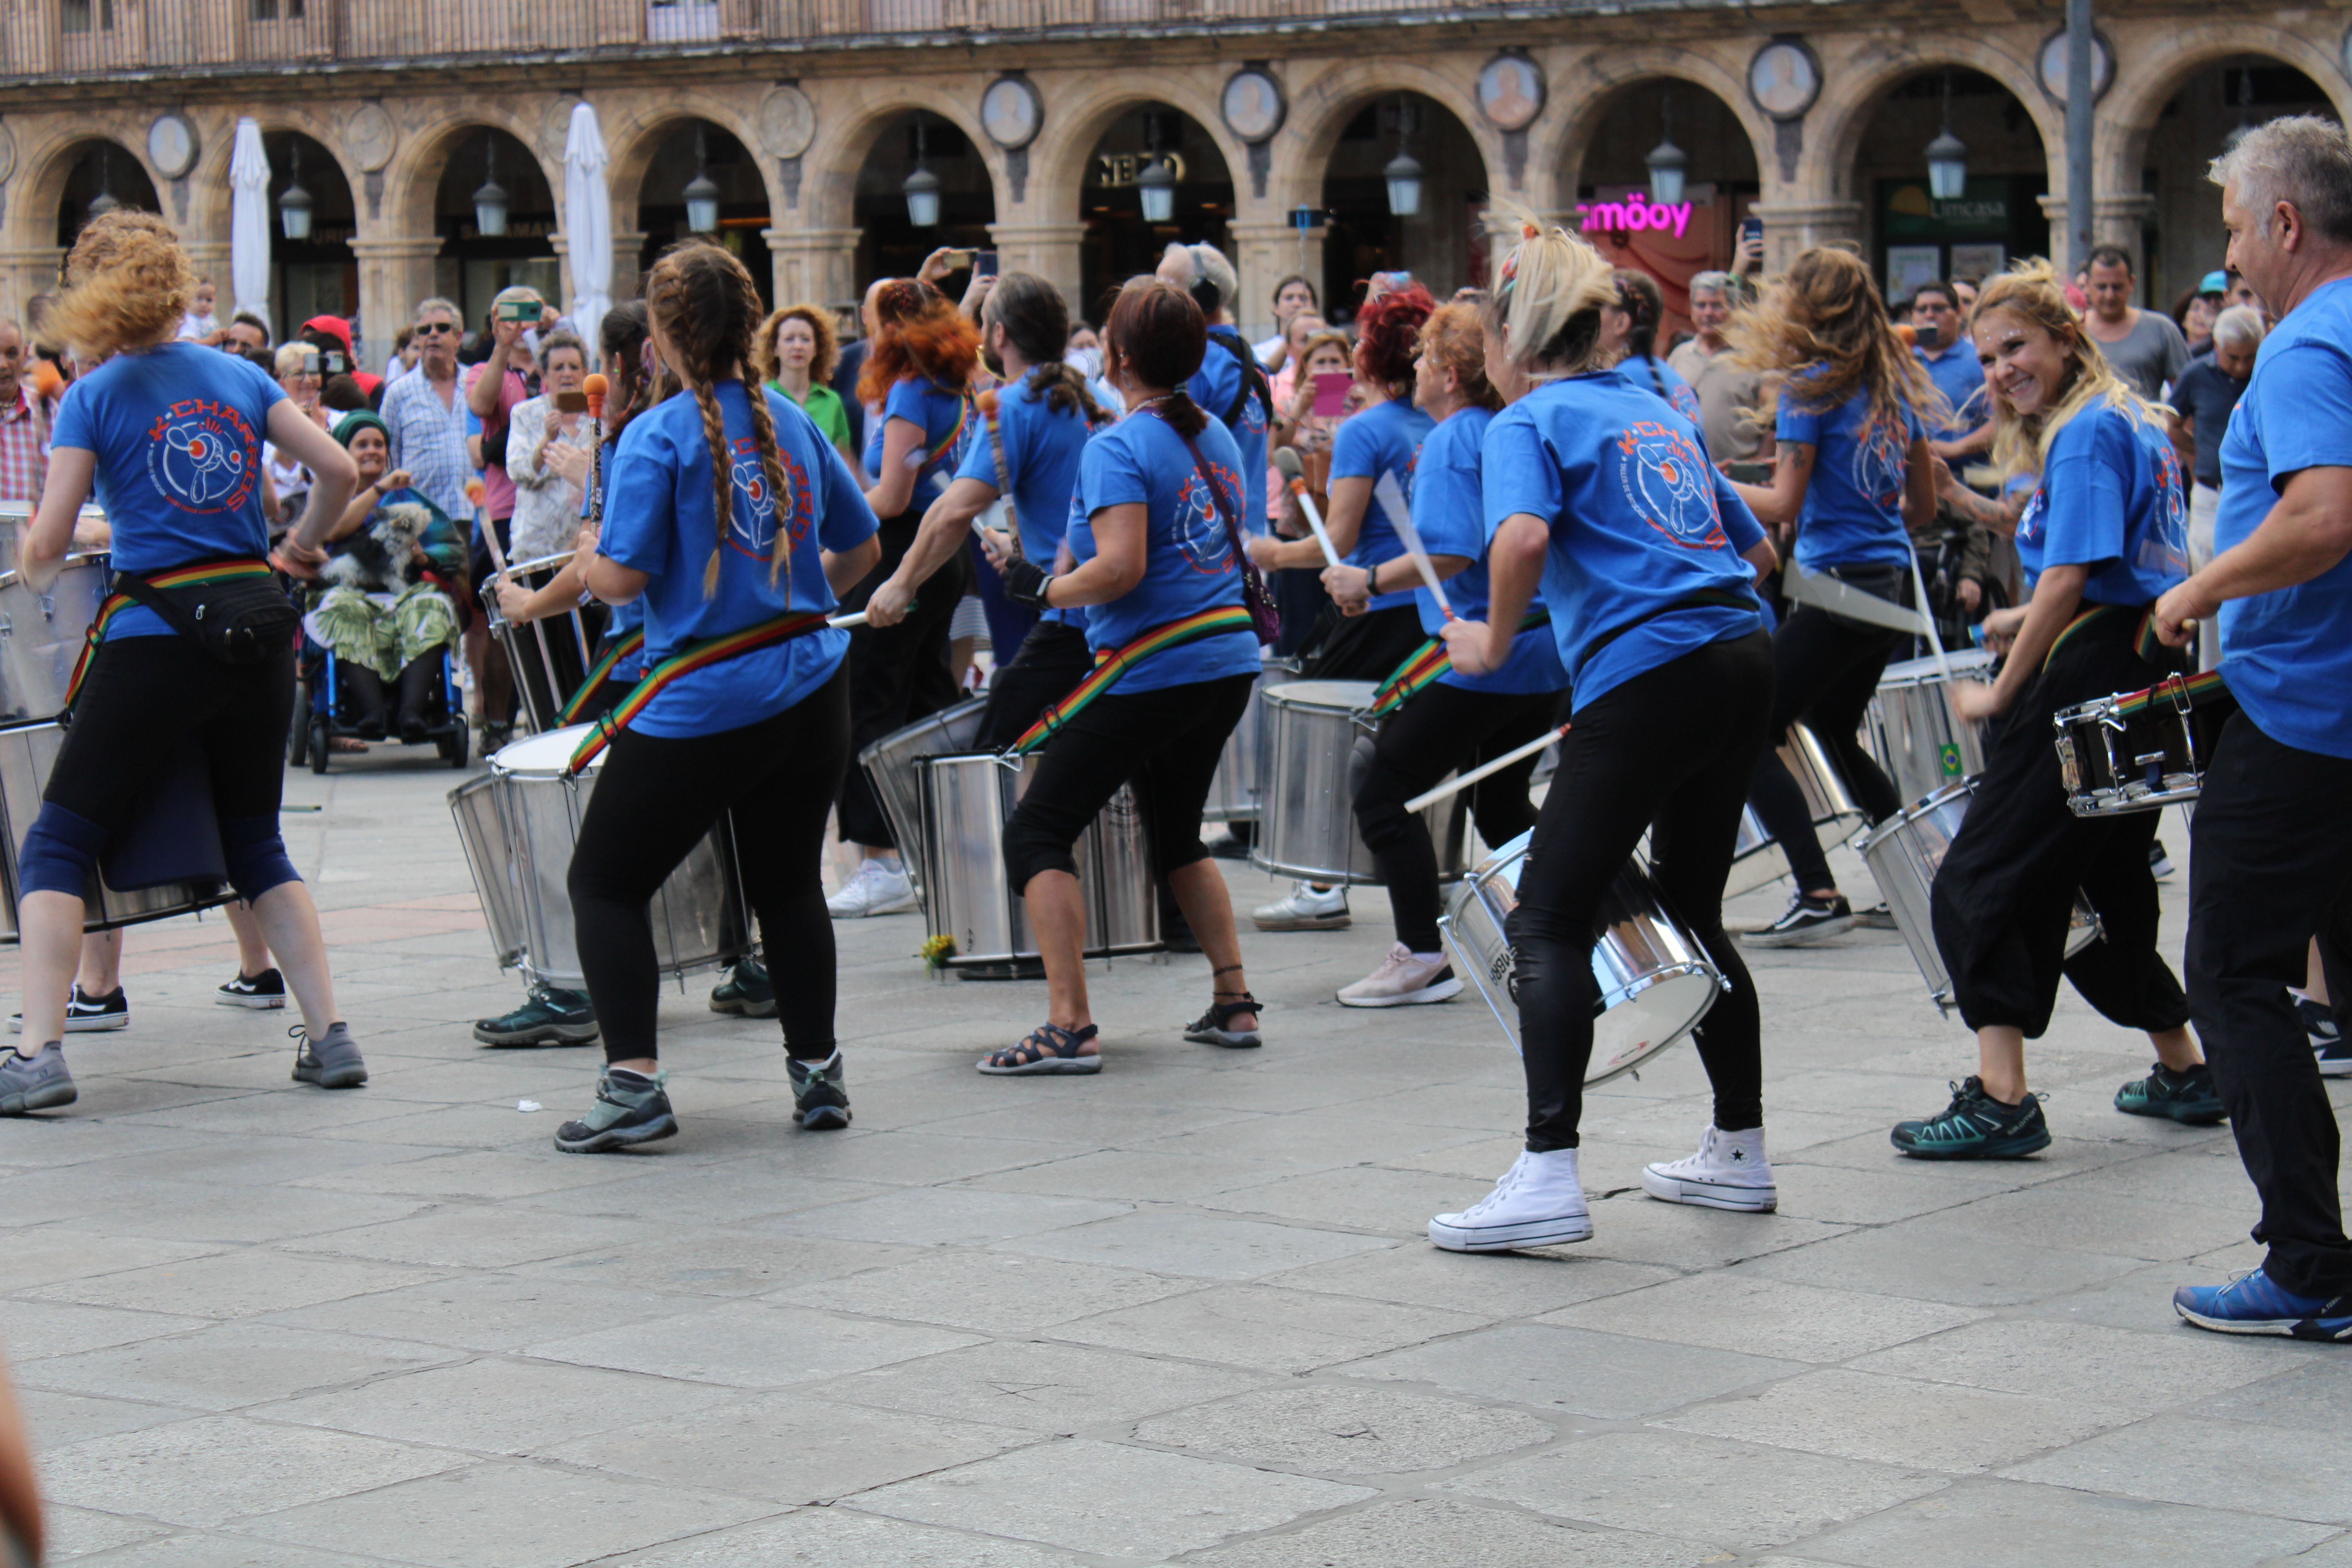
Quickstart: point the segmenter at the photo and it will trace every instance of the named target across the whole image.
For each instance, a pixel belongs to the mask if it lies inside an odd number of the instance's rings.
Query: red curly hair
[[[857,383],[857,397],[868,404],[879,404],[898,382],[908,377],[927,378],[951,394],[966,393],[979,363],[981,341],[977,328],[938,291],[914,279],[897,279],[884,286],[875,298],[874,311],[878,329]]]
[[[1386,388],[1391,397],[1410,395],[1422,328],[1437,306],[1426,289],[1415,283],[1405,289],[1386,293],[1360,310],[1357,320],[1358,337],[1355,356],[1359,374]]]

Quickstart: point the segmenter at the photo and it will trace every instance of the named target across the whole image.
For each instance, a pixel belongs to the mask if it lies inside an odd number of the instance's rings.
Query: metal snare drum
[[[1690,1032],[1727,985],[1701,946],[1665,910],[1638,856],[1620,870],[1596,918],[1601,931],[1590,959],[1600,994],[1592,1049],[1584,1081],[1590,1088],[1633,1070]],[[1520,1043],[1515,976],[1516,961],[1507,931],[1532,833],[1519,836],[1474,869],[1454,892],[1439,926],[1454,960],[1478,990],[1516,1047]]]
[[[1954,990],[1933,933],[1930,898],[1932,886],[1978,784],[1970,778],[1938,790],[1872,830],[1858,846],[1938,1010],[1948,1012],[1954,1004]],[[2077,892],[2064,956],[2074,957],[2105,934],[2100,919],[2085,897]]]
[[[1255,821],[1260,819],[1266,752],[1266,717],[1263,700],[1268,686],[1294,681],[1299,667],[1297,660],[1265,658],[1241,720],[1227,739],[1204,804],[1203,818],[1213,822]]]
[[[971,753],[979,731],[987,699],[976,698],[949,707],[881,738],[861,750],[857,758],[886,816],[913,886],[920,895],[926,887],[922,808],[915,762],[922,756]]]
[[[2199,798],[2205,764],[2191,719],[2194,691],[2187,678],[2172,677],[2147,689],[2109,696],[2058,711],[2053,717],[2056,748],[2071,810],[2079,816],[2093,816],[2150,810]]]
[[[21,892],[17,854],[41,807],[43,795],[63,741],[63,729],[54,721],[0,729],[0,877],[5,910],[0,910],[0,942],[19,942],[18,909]],[[237,895],[224,883],[200,882],[170,883],[131,891],[117,890],[106,883],[100,871],[85,892],[85,931],[108,930],[189,913],[231,902]]]
[[[478,593],[485,608],[488,627],[507,658],[515,688],[532,731],[542,735],[561,727],[562,710],[596,660],[580,605],[520,625],[507,619],[498,604],[496,581],[481,584]],[[572,552],[510,564],[509,570],[518,583],[527,583],[530,576],[557,572],[572,559]]]
[[[1003,855],[1003,831],[1042,760],[1034,752],[1016,760],[978,754],[919,756],[913,764],[920,794],[925,849],[934,877],[925,908],[928,935],[948,938],[953,946],[943,961],[948,967],[1001,966],[1041,956],[1027,924],[1024,901],[1011,887]],[[1075,849],[1086,912],[1085,957],[1142,953],[1160,950],[1157,894],[1142,822],[1129,789],[1123,784],[1081,837]]]
[[[1953,687],[1959,679],[1990,679],[1994,656],[1982,648],[1950,652],[1945,660],[1952,678],[1948,682],[1933,658],[1887,665],[1866,712],[1863,731],[1873,755],[1895,785],[1898,798],[1909,804],[1949,784],[1984,772],[1989,728],[1985,721],[1962,721],[1952,708]]]
[[[85,645],[87,634],[108,594],[111,576],[106,553],[68,555],[58,578],[45,591],[36,591],[12,569],[0,575],[0,721],[12,722],[51,719],[63,712],[72,672]]]
[[[1823,849],[1844,841],[1866,816],[1817,738],[1803,723],[1791,723],[1787,742],[1778,749],[1780,757],[1800,787]],[[1764,886],[1790,872],[1786,854],[1776,843],[1752,805],[1743,808],[1724,897],[1729,899]]]
[[[500,964],[520,969],[530,981],[579,990],[586,984],[577,950],[567,879],[580,825],[607,752],[575,778],[566,773],[569,756],[592,727],[577,725],[509,743],[490,758],[490,774],[452,790],[449,799]],[[730,825],[723,817],[675,869],[653,897],[650,912],[658,969],[672,977],[730,965],[751,952],[751,926],[736,865]]]
[[[1265,727],[1260,826],[1250,860],[1263,870],[1326,884],[1378,884],[1381,878],[1358,830],[1351,805],[1360,772],[1357,752],[1369,748],[1377,724],[1363,718],[1378,689],[1374,682],[1322,680],[1277,683],[1263,688]],[[1468,870],[1465,791],[1434,803],[1423,812],[1436,854],[1441,881],[1457,879]]]

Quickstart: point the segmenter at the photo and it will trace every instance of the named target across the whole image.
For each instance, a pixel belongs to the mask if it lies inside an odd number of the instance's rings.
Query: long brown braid
[[[703,585],[705,598],[716,595],[732,508],[732,462],[714,383],[722,377],[750,375],[762,306],[750,274],[730,252],[708,240],[687,240],[671,248],[657,262],[645,283],[645,301],[678,362],[668,368],[691,383],[710,456],[714,489],[715,539]],[[755,444],[773,514],[776,532],[769,566],[772,585],[782,576],[789,596],[792,494],[785,483],[772,415],[765,404],[765,389],[745,384]]]

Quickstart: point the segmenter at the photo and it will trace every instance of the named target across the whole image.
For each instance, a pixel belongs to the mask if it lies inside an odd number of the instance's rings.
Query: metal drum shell
[[[925,907],[928,935],[949,938],[955,947],[942,961],[948,967],[996,966],[1040,956],[1027,922],[1024,901],[1012,888],[1003,855],[1003,834],[1020,798],[1034,779],[1041,759],[1035,752],[1013,761],[986,753],[926,755],[916,760],[926,851],[936,872]],[[1129,789],[1123,784],[1078,839],[1075,853],[1086,913],[1085,956],[1095,958],[1160,951],[1157,895],[1143,825]]]
[[[1803,723],[1791,723],[1787,742],[1777,749],[1781,760],[1799,785],[1823,850],[1844,842],[1867,817],[1816,736]],[[1743,808],[1724,895],[1728,900],[1761,887],[1789,874],[1788,859],[1751,805]]]
[[[1318,680],[1274,683],[1264,687],[1265,779],[1251,864],[1274,874],[1328,884],[1378,885],[1381,879],[1371,853],[1363,842],[1352,811],[1356,746],[1370,743],[1377,726],[1362,720],[1377,689],[1374,682]],[[1422,813],[1435,848],[1440,881],[1456,880],[1469,872],[1466,791],[1434,803]]]
[[[557,668],[549,646],[551,639],[570,638],[581,671],[592,669],[596,660],[579,606],[520,625],[508,619],[499,606],[496,583],[488,583],[478,588],[488,630],[498,642],[515,675],[514,690],[534,733],[547,733],[562,726],[561,706],[569,695],[542,691],[541,681],[523,678],[527,670],[552,671]],[[529,573],[559,570],[572,559],[572,552],[509,565],[509,571],[520,584]],[[552,697],[559,710],[546,711],[541,703]]]
[[[0,728],[0,895],[5,895],[5,911],[0,911],[0,942],[19,942],[18,907],[22,893],[17,864],[20,847],[40,808],[44,791],[63,741],[63,729],[53,721]],[[85,895],[85,931],[109,930],[202,910],[232,901],[236,894],[225,884],[176,883],[124,892],[105,885],[101,873],[95,873]]]
[[[579,829],[606,752],[575,778],[562,773],[562,763],[590,727],[578,725],[512,743],[489,759],[497,829],[469,828],[467,815],[484,809],[469,792],[479,780],[460,786],[449,795],[502,966],[518,967],[533,982],[579,990],[586,982],[578,955],[567,879]],[[723,817],[657,889],[649,905],[658,971],[673,978],[733,964],[752,949],[751,920],[740,886],[729,820]],[[484,869],[503,862],[504,880],[485,882]],[[511,922],[509,932],[497,929],[502,918]]]
[[[971,752],[988,700],[976,697],[941,710],[873,742],[860,751],[857,759],[890,825],[902,859],[919,894],[926,888],[923,840],[924,820],[916,761],[925,755],[958,755]]]
[[[81,656],[89,629],[109,593],[111,575],[106,553],[68,555],[58,577],[45,591],[36,591],[9,571],[0,577],[0,722],[14,723],[49,720],[63,712],[73,669]]]
[[[1720,973],[1696,941],[1668,914],[1638,858],[1620,870],[1598,916],[1601,929],[1590,959],[1600,994],[1593,1046],[1584,1081],[1589,1088],[1633,1070],[1696,1027],[1725,986]],[[1440,929],[1453,954],[1516,1046],[1520,1043],[1514,984],[1515,958],[1507,939],[1507,920],[1517,906],[1517,880],[1532,837],[1522,834],[1474,869],[1451,896]]]
[[[1267,687],[1295,680],[1299,668],[1297,660],[1265,658],[1242,718],[1226,741],[1204,805],[1203,818],[1212,822],[1257,821],[1260,817],[1266,750],[1266,719],[1263,699]]]
[[[1942,788],[1874,828],[1857,846],[1883,894],[1889,910],[1938,1010],[1948,1012],[1954,1004],[1953,987],[1933,933],[1930,899],[1933,881],[1961,824],[1978,783],[1972,778]],[[2105,935],[2099,917],[2085,897],[2078,893],[2064,956],[2073,958]]]
[[[2148,693],[2126,691],[2062,710],[2053,715],[2054,742],[2072,812],[2087,817],[2147,811],[2195,801],[2200,794],[2204,763],[2189,709],[2157,700],[2129,718],[2117,715],[2122,702]],[[2151,782],[2142,759],[2160,754],[2158,780]]]
[[[1949,652],[1945,662],[1953,679],[1948,681],[1934,658],[1915,659],[1887,666],[1866,711],[1863,731],[1873,755],[1895,784],[1899,800],[1916,802],[1949,784],[1984,772],[1990,728],[1985,721],[1962,721],[1953,709],[1953,691],[1959,679],[1990,679],[1994,656],[1981,648]]]
[[[528,914],[514,868],[513,847],[507,832],[506,814],[501,810],[501,781],[496,773],[483,773],[449,792],[447,798],[500,968],[520,965],[528,951]]]

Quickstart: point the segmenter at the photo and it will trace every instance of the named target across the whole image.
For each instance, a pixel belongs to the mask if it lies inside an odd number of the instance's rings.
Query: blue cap
[[[2228,291],[2228,276],[2225,270],[2217,269],[2205,275],[2199,288],[2200,294],[2225,295]]]

